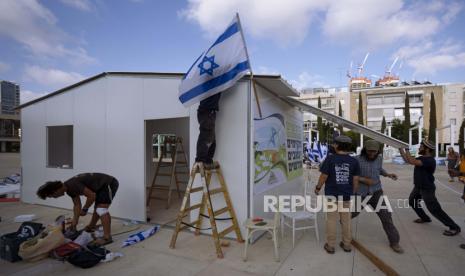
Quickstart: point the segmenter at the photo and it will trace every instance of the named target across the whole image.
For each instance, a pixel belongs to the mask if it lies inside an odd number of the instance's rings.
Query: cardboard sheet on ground
[[[301,101],[294,97],[282,97],[282,99],[290,104],[313,114],[321,117],[327,120],[347,128],[355,131],[369,137],[381,143],[383,143],[396,148],[407,148],[409,147],[407,143],[401,141],[378,132],[367,127],[351,121],[330,113],[318,108],[305,103]]]

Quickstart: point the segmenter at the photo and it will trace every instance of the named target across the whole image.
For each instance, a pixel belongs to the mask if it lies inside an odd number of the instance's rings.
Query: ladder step
[[[169,173],[158,173],[157,176],[173,176]]]
[[[225,207],[214,212],[214,215],[215,217],[228,211],[229,211],[229,207],[225,206],[227,207]]]
[[[188,175],[191,173],[189,172],[176,172],[176,174],[181,174]]]
[[[195,193],[196,192],[203,191],[203,187],[195,187],[197,188],[192,188],[190,191],[190,193]]]
[[[210,190],[210,195],[213,195],[219,193],[224,192],[223,188],[218,188]]]
[[[156,185],[158,186],[146,187],[149,189],[155,189],[164,190],[168,190],[171,188],[168,186]]]
[[[187,212],[188,212],[199,208],[203,205],[200,203],[195,205],[194,205],[187,208],[182,211]]]
[[[220,239],[225,237],[228,233],[232,232],[235,228],[235,226],[233,225],[231,226],[218,234],[218,236]]]

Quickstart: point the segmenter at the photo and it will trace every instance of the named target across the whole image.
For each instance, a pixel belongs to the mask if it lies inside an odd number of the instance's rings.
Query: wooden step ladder
[[[146,202],[147,208],[150,204],[150,200],[154,198],[155,199],[167,200],[166,209],[169,209],[171,202],[172,192],[175,187],[179,198],[181,198],[180,183],[187,183],[187,181],[183,181],[178,177],[181,175],[189,175],[187,157],[182,144],[182,137],[166,137],[165,139],[163,148],[158,160],[153,179],[150,187],[147,187],[148,191],[147,200]],[[158,196],[152,196],[153,190],[167,191],[167,197],[165,198]],[[169,184],[165,185],[157,184],[157,180],[160,181],[160,177],[170,177]],[[169,172],[162,172],[160,168],[169,168]],[[178,170],[185,167],[184,171]]]
[[[224,238],[230,232],[235,231],[237,242],[244,242],[241,233],[228,191],[226,185],[221,169],[218,162],[214,162],[214,169],[205,169],[203,162],[196,162],[193,166],[191,171],[189,180],[179,213],[178,213],[176,225],[170,244],[170,248],[175,248],[177,237],[179,232],[187,228],[195,228],[195,235],[199,235],[201,230],[212,230],[212,234],[218,258],[223,258],[223,253],[221,248],[220,239]],[[214,211],[211,197],[216,194],[222,194],[226,203],[226,207]],[[231,220],[232,225],[219,233],[217,227],[216,220]],[[200,203],[192,205],[190,195],[198,192],[202,192],[202,198]],[[184,222],[183,219],[190,216],[190,212],[199,208],[198,218],[194,221],[190,222]],[[210,185],[212,174],[216,174],[221,187],[210,190]],[[210,222],[210,227],[202,229],[202,217],[208,218]],[[195,178],[198,173],[201,177],[201,186],[193,187]],[[217,218],[220,214],[228,213],[230,217],[224,218]],[[206,207],[208,211],[208,215],[203,214]]]

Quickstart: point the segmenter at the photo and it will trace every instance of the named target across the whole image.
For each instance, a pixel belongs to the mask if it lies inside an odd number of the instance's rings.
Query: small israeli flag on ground
[[[231,87],[243,76],[250,70],[250,66],[244,40],[242,34],[240,23],[238,14],[225,30],[207,50],[200,55],[185,75],[179,87],[179,99],[183,105],[187,107]]]

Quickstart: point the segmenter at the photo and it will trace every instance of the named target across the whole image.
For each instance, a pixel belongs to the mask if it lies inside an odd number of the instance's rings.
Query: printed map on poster
[[[255,171],[254,188],[255,192],[259,192],[264,191],[272,187],[286,182],[288,177],[287,160],[287,151],[286,147],[287,143],[285,124],[284,118],[280,113],[276,113],[264,118],[254,120],[255,128],[255,139],[254,143],[255,161]]]
[[[294,179],[302,175],[302,140],[303,130],[302,121],[291,118],[291,116],[285,116],[280,113],[274,113],[261,119],[254,119],[255,135],[254,147],[255,157],[254,155],[255,165],[254,194],[258,194]]]

